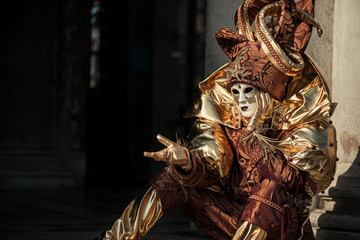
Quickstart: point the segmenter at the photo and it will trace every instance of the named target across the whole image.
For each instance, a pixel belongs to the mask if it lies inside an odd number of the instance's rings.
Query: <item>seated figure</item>
[[[198,85],[201,93],[190,112],[185,117],[194,117],[194,123],[188,138],[184,141],[173,142],[161,135],[156,136],[165,148],[157,152],[145,152],[143,156],[167,162],[168,166],[151,181],[148,190],[130,203],[112,227],[104,233],[103,240],[141,239],[165,213],[177,206],[181,206],[194,223],[211,239],[315,239],[309,220],[309,207],[314,196],[327,188],[333,179],[336,163],[336,141],[335,130],[330,120],[336,104],[332,103],[327,79],[318,66],[304,51],[311,34],[311,27],[315,26],[321,34],[320,25],[313,20],[313,0],[301,0],[296,3],[292,0],[283,0],[279,2],[268,0],[246,0],[239,8],[235,17],[236,33],[224,27],[215,36],[230,61]],[[250,28],[254,23],[254,31]]]

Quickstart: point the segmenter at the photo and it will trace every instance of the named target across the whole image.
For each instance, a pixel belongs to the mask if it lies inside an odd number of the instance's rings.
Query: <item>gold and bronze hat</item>
[[[320,36],[322,32],[320,25],[313,18],[313,0],[303,0],[295,2],[294,0],[282,0],[279,2],[272,0],[245,0],[236,12],[235,19],[236,33],[227,28],[223,28],[215,34],[220,46],[231,61],[224,70],[229,78],[239,82],[250,84],[268,93],[275,99],[280,101],[284,99],[287,87],[293,76],[298,75],[304,67],[304,63],[303,54],[310,38],[313,26],[317,27]]]

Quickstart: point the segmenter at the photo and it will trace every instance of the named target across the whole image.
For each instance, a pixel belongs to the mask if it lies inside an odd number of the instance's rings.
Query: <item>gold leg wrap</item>
[[[102,240],[137,240],[142,238],[154,225],[161,217],[163,214],[161,203],[159,198],[154,188],[150,187],[144,195],[134,199],[127,207],[119,219],[112,226],[111,230],[106,231],[105,235]]]
[[[265,240],[267,236],[267,235],[266,231],[255,225],[246,221],[240,226],[240,227],[237,231],[232,239],[233,240]]]

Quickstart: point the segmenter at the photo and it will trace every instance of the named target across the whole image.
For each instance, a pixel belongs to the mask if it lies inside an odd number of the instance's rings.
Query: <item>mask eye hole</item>
[[[240,93],[237,89],[233,89],[231,90],[234,95],[238,95]]]
[[[253,87],[249,87],[245,89],[244,92],[246,94],[251,92],[255,89]]]

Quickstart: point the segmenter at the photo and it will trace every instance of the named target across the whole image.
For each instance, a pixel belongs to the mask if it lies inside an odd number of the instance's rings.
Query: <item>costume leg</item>
[[[159,174],[150,182],[151,186],[146,192],[146,193],[134,199],[127,207],[119,219],[113,224],[112,228],[105,233],[103,240],[137,240],[142,238],[150,230],[166,211],[178,205],[183,204],[186,200],[184,193],[185,189],[180,187],[178,183],[168,175],[166,169]]]
[[[229,197],[205,188],[186,187],[171,174],[171,172],[164,172],[156,177],[151,181],[151,185],[157,190],[163,207],[164,213],[174,207],[181,205],[184,210],[194,223],[198,226],[200,230],[212,239],[221,240],[227,240],[232,238],[242,222],[239,218],[242,216],[247,197],[236,199],[232,199]]]
[[[186,213],[202,232],[212,239],[221,240],[227,240],[232,238],[239,227],[243,223],[240,219],[241,215],[242,215],[247,198],[239,199],[234,200],[220,193],[215,192],[211,190],[194,188],[195,189],[188,189],[189,195],[189,199],[187,203],[182,206]]]
[[[105,240],[119,240],[132,239],[130,240],[140,239],[153,227],[155,223],[159,220],[163,213],[161,203],[159,198],[154,188],[150,187],[145,194],[134,199],[127,207],[119,219],[115,222],[110,230],[106,231],[105,236],[102,238]]]

